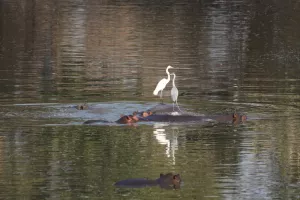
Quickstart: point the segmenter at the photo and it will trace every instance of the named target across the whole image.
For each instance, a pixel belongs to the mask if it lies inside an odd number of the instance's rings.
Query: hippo
[[[245,115],[241,115],[236,113],[223,115],[207,116],[201,116],[185,115],[187,114],[181,115],[159,114],[153,114],[152,112],[148,111],[143,111],[145,112],[136,113],[136,112],[131,115],[122,115],[120,119],[119,119],[114,123],[123,124],[130,124],[138,122],[174,122],[179,123],[184,122],[188,123],[189,122],[201,122],[203,123],[209,121],[213,121],[222,123],[231,122],[234,124],[237,124],[246,121],[247,117]],[[103,120],[89,120],[83,123],[85,124],[89,124],[103,122],[107,123],[111,123],[111,122]]]
[[[111,123],[126,124],[130,124],[135,123],[148,116],[154,114],[150,111],[144,111],[140,112],[136,111],[131,115],[121,115],[119,119],[117,121],[113,122],[112,122],[105,120],[89,120],[84,122],[84,124],[88,124],[99,123]]]
[[[153,112],[149,110],[140,112],[137,111],[133,113],[133,116],[142,117],[144,118],[149,116],[154,114],[153,113]]]
[[[116,187],[120,187],[139,188],[153,186],[159,186],[160,188],[167,189],[179,189],[180,187],[181,182],[181,178],[179,174],[168,173],[166,174],[160,174],[160,177],[154,180],[146,179],[147,178],[128,179],[119,181],[114,184]]]
[[[144,121],[163,122],[199,122],[214,121],[223,123],[228,122],[232,122],[235,124],[240,123],[238,122],[243,122],[246,120],[246,116],[244,115],[240,115],[236,113],[232,113],[234,114],[219,115],[213,116],[203,116],[183,115],[178,115],[160,114],[156,114],[150,115],[146,117],[141,118],[140,116],[139,121]]]
[[[226,114],[210,116],[201,116],[193,115],[189,113],[185,112],[181,114],[172,112],[170,113],[173,109],[173,105],[163,104],[159,104],[145,111],[140,112],[136,111],[131,115],[123,115],[117,120],[113,122],[104,120],[89,120],[84,122],[84,124],[103,123],[107,123],[128,124],[132,124],[138,122],[160,122],[191,123],[189,122],[205,123],[209,121],[213,121],[223,123],[233,122],[231,123],[236,124],[246,121],[247,117],[245,115],[241,115],[236,113],[230,114]]]
[[[158,114],[169,113],[174,111],[173,106],[172,104],[158,104],[153,107],[147,110],[148,111],[153,112],[151,113]],[[181,110],[183,113],[187,111],[183,108],[181,108]]]
[[[79,104],[75,106],[76,109],[81,110],[85,110],[89,109],[89,105],[88,107],[87,103],[83,103],[85,104]]]

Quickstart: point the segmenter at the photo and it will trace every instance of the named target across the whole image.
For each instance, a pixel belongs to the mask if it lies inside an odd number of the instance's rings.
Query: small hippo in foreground
[[[160,176],[158,179],[152,180],[144,178],[138,179],[128,179],[119,181],[115,183],[115,186],[118,187],[140,188],[145,187],[158,186],[164,189],[179,189],[180,187],[181,182],[181,178],[179,174],[168,173],[166,174],[160,174]]]

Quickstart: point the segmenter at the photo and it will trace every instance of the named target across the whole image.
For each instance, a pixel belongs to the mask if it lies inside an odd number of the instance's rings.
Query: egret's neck
[[[168,78],[167,79],[169,83],[170,80],[170,74],[167,68],[166,71],[166,72],[168,76]]]
[[[174,75],[173,80],[173,87],[175,87],[175,81],[176,75]]]

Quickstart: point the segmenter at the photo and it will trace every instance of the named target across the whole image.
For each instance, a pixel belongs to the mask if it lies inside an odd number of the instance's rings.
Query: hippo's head
[[[121,115],[121,118],[115,122],[117,122],[122,124],[126,124],[134,122],[133,121],[132,117],[125,115]]]
[[[154,114],[150,111],[148,110],[146,111],[139,112],[137,111],[133,112],[133,116],[137,115],[144,118],[149,117],[147,116]]]
[[[174,175],[173,174],[173,178],[172,182],[173,182],[174,189],[176,189],[180,188],[181,180],[180,175],[178,174]]]
[[[173,187],[175,189],[179,189],[180,187],[181,182],[181,178],[179,174],[168,173],[166,174],[160,174],[159,183],[161,187],[165,186],[166,187],[167,185]]]
[[[234,119],[232,120],[234,124],[236,124],[240,123],[245,122],[247,118],[246,115],[241,115],[237,113],[234,113],[232,117]]]
[[[149,116],[153,114],[151,111],[143,111],[142,113],[142,117],[144,117],[144,118]]]
[[[136,122],[140,120],[139,119],[136,114],[132,114],[134,115],[128,115],[129,118],[131,118],[132,122]]]
[[[75,107],[79,110],[87,110],[88,109],[88,105],[86,104],[80,104]]]

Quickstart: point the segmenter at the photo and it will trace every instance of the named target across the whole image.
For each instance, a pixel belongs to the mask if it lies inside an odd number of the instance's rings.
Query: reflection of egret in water
[[[3,170],[4,156],[4,150],[5,138],[4,136],[0,136],[0,174],[2,175],[4,171]]]
[[[178,150],[178,139],[177,141],[178,136],[177,131],[175,134],[174,128],[172,133],[166,133],[164,128],[162,127],[167,126],[169,125],[165,123],[155,123],[154,126],[154,132],[153,130],[154,135],[159,143],[163,145],[166,145],[166,153],[167,157],[172,157],[172,162],[174,166],[175,164],[175,151]]]

